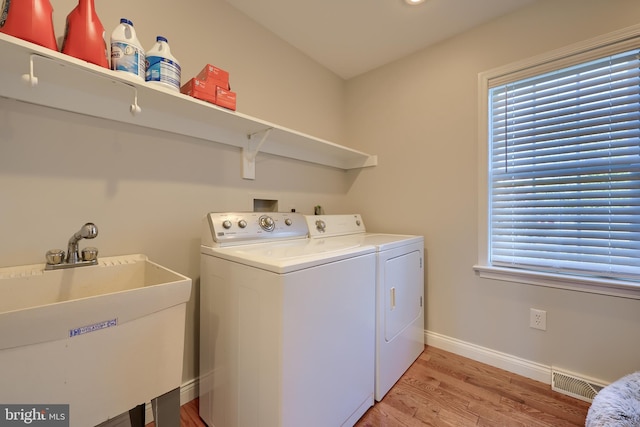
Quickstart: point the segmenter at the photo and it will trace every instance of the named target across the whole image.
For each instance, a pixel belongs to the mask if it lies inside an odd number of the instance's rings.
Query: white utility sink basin
[[[138,255],[99,258],[97,265],[45,271],[44,264],[0,268],[0,403],[5,404],[70,404],[70,426],[84,427],[93,426],[181,386],[182,378],[186,304],[190,297],[192,280]]]

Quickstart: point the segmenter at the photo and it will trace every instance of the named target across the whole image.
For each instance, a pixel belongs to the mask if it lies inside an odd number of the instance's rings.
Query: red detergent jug
[[[109,68],[107,57],[107,49],[104,37],[104,28],[97,15],[95,9],[94,0],[80,0],[78,4],[70,13],[67,17],[65,35],[61,52],[106,68]]]
[[[54,31],[52,18],[53,8],[48,0],[13,0],[9,1],[5,0],[0,11],[0,32],[58,51],[58,48]]]

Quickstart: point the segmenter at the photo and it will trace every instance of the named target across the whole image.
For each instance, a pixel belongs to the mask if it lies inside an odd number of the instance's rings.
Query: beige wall
[[[640,322],[640,301],[481,279],[476,276],[471,266],[477,263],[478,203],[477,79],[479,73],[640,22],[640,7],[635,0],[541,0],[529,7],[347,82],[347,110],[348,140],[354,147],[379,155],[379,167],[362,171],[350,191],[346,211],[357,210],[363,213],[368,228],[382,231],[421,234],[426,237],[427,266],[426,289],[427,301],[426,330],[548,366],[554,366],[605,381],[611,381],[640,367],[640,342],[636,339]],[[548,331],[542,332],[528,328],[530,307],[547,310]]]

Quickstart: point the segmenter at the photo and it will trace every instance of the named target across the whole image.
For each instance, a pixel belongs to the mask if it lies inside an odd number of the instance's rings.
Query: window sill
[[[474,269],[478,275],[482,278],[506,281],[561,289],[634,299],[640,299],[640,284],[636,284],[629,282],[606,279],[601,279],[537,272],[515,269],[478,265],[474,265]]]

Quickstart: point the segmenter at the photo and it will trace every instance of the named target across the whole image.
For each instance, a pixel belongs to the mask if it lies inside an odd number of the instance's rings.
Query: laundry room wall
[[[253,198],[278,199],[280,210],[294,209],[311,214],[314,205],[320,204],[331,210],[342,204],[354,177],[340,170],[263,154],[258,154],[255,181],[241,179],[241,154],[237,148],[196,139],[27,104],[0,97],[0,267],[44,262],[45,251],[52,248],[65,248],[69,237],[87,221],[94,221],[100,231],[97,239],[79,244],[99,247],[101,257],[143,252],[152,260],[188,276],[198,283],[201,220],[208,211],[252,210]],[[343,142],[343,81],[220,0],[174,2],[166,0],[147,1],[97,0],[96,8],[108,36],[121,17],[132,19],[141,43],[149,50],[158,34],[168,38],[174,56],[182,63],[183,83],[208,63],[229,71],[233,90],[237,92],[239,112],[338,143]],[[188,306],[184,370],[184,382],[196,378],[198,367],[197,285]],[[53,0],[56,35],[63,35],[66,15],[76,6],[76,0]]]
[[[426,275],[426,329],[431,342],[446,343],[452,348],[494,361],[504,358],[516,363],[558,367],[592,378],[609,381],[640,368],[640,341],[635,339],[640,323],[640,301],[557,289],[483,279],[476,276],[472,267],[478,262],[478,112],[478,73],[502,66],[639,23],[640,9],[636,0],[540,0],[525,8],[347,82],[347,139],[353,147],[379,155],[379,166],[361,172],[349,192],[348,203],[343,210],[362,212],[369,231],[421,234],[425,236],[427,264]],[[547,328],[545,332],[529,328],[529,308],[547,310]]]

